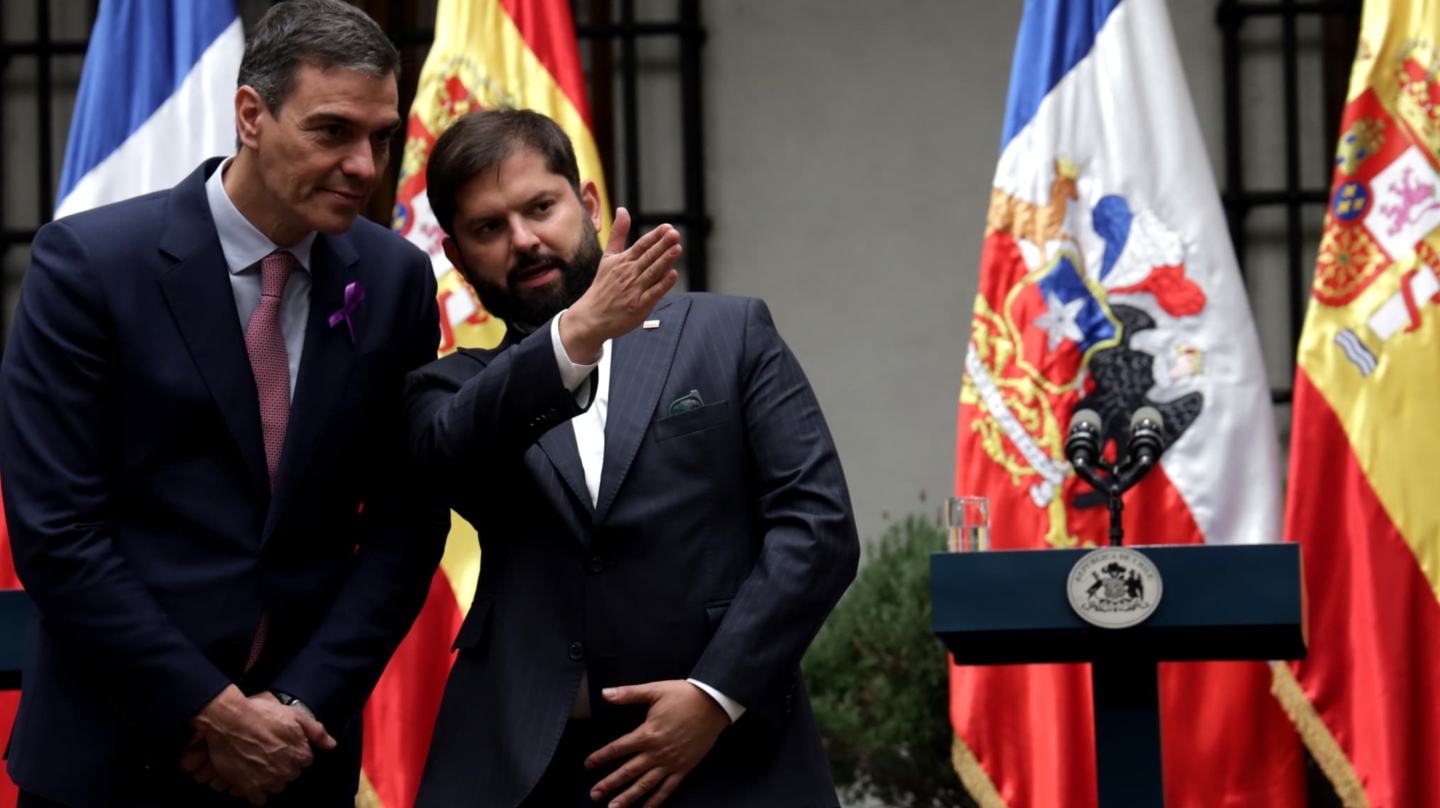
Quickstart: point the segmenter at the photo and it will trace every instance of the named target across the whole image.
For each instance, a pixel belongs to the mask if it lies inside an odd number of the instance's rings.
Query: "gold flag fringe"
[[[1358,776],[1344,752],[1306,695],[1286,663],[1272,662],[1272,692],[1297,729],[1305,745],[1334,787],[1345,808],[1371,808],[1371,803]]]
[[[358,793],[355,799],[355,808],[384,808],[373,785],[362,770]]]
[[[960,736],[955,734],[952,745],[952,764],[966,790],[981,808],[1008,808],[992,781],[972,752]]]

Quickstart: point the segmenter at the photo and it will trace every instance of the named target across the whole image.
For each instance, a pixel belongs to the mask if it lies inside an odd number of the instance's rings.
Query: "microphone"
[[[1130,427],[1128,453],[1142,467],[1153,466],[1166,446],[1163,432],[1164,424],[1163,417],[1155,408],[1146,406],[1136,410],[1131,419]]]
[[[1066,458],[1077,469],[1095,467],[1101,456],[1101,431],[1102,423],[1099,414],[1088,408],[1074,413],[1064,448]]]

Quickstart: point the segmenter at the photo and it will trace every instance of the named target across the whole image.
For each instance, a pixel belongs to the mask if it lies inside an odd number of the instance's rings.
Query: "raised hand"
[[[567,353],[575,362],[588,363],[598,355],[605,340],[618,337],[638,327],[660,299],[679,279],[674,267],[682,252],[679,233],[668,224],[661,225],[643,236],[627,249],[623,247],[630,228],[630,217],[626,209],[619,208],[594,281],[584,295],[563,314],[560,323],[560,336]]]

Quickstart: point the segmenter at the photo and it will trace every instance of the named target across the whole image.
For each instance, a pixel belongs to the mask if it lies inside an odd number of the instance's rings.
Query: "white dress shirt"
[[[552,320],[551,336],[554,351],[564,386],[574,394],[578,405],[584,407],[591,394],[590,387],[581,385],[598,366],[599,377],[589,409],[572,419],[577,447],[584,471],[585,484],[593,506],[597,503],[604,456],[605,427],[607,415],[610,374],[611,340],[604,341],[599,359],[590,364],[580,364],[571,360],[562,343],[559,326],[563,311]],[[732,723],[743,715],[746,708],[705,683],[692,679],[686,680],[711,696],[729,716]],[[576,718],[589,717],[588,675],[582,681],[571,716]]]
[[[283,293],[279,317],[289,365],[290,394],[293,398],[304,345],[312,284],[310,270],[311,252],[316,235],[313,231],[291,247],[280,247],[262,233],[235,207],[223,185],[223,176],[234,157],[221,164],[205,183],[209,207],[226,261],[242,332],[247,328],[254,311],[258,306],[262,291],[260,261],[272,252],[285,249],[296,257],[302,270],[291,274]]]

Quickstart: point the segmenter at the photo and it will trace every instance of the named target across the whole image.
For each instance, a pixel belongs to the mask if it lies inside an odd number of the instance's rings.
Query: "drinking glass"
[[[948,534],[949,552],[959,552],[986,551],[990,549],[990,526],[988,498],[980,496],[960,496],[947,499],[944,505],[944,519]]]

